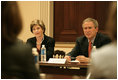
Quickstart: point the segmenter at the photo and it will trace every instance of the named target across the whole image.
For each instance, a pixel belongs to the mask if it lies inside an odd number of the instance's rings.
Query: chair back
[[[62,58],[62,60],[65,56],[65,52],[60,50],[56,50],[55,52],[54,50],[53,58]]]

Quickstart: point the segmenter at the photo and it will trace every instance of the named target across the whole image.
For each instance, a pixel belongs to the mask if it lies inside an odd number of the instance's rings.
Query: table
[[[76,79],[81,78],[83,79],[86,78],[87,68],[90,64],[86,62],[80,63],[73,63],[59,64],[44,62],[39,62],[40,70],[41,70],[40,73],[45,75],[46,76],[42,78],[49,79],[69,79],[78,78]]]

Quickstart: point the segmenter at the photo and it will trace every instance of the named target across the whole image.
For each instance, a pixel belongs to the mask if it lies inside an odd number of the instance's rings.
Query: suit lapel
[[[93,46],[94,46],[98,47],[99,43],[99,32],[98,34],[97,32],[96,37],[94,41]]]

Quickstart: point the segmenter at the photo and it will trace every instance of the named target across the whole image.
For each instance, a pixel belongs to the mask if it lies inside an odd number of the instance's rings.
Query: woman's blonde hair
[[[41,20],[36,19],[32,21],[30,25],[30,29],[32,33],[33,32],[33,28],[35,25],[39,25],[43,31],[44,34],[45,32],[45,26],[43,21]]]

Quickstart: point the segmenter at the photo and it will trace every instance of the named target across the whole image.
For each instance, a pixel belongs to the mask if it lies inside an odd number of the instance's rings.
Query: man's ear
[[[98,27],[96,27],[96,32],[98,32]]]

